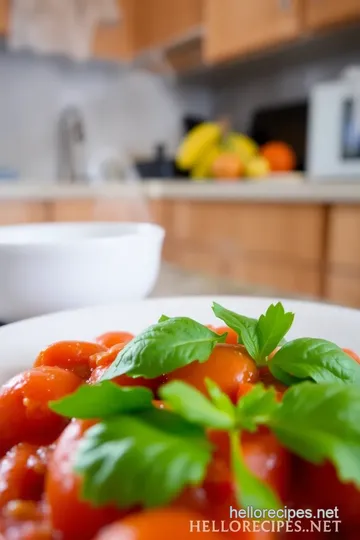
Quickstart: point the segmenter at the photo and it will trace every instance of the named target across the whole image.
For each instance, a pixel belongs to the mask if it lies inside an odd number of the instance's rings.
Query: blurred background
[[[247,293],[313,298],[360,308],[360,0],[98,0],[0,0],[0,225],[52,221],[153,221],[166,229],[162,271],[155,294]]]

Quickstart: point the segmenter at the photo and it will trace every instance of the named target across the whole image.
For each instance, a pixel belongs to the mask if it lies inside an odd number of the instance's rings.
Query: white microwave
[[[334,82],[318,84],[313,89],[310,96],[310,104],[308,124],[307,149],[307,159],[306,168],[311,181],[321,181],[360,180],[360,78],[344,78]]]

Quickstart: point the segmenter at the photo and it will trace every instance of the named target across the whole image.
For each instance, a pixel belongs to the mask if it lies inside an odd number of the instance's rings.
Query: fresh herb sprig
[[[103,419],[85,433],[76,458],[75,468],[83,477],[83,497],[96,505],[115,503],[121,508],[130,508],[137,504],[147,507],[169,504],[187,485],[202,485],[212,454],[212,448],[206,435],[207,428],[219,429],[229,434],[231,451],[231,463],[238,504],[260,508],[277,508],[280,504],[277,495],[248,469],[241,452],[240,435],[243,431],[255,432],[259,426],[267,426],[285,447],[304,459],[319,465],[327,460],[333,463],[341,480],[355,483],[360,490],[360,395],[357,385],[346,385],[337,382],[315,384],[307,381],[287,389],[282,402],[277,402],[275,390],[258,384],[234,406],[229,399],[213,382],[207,381],[209,399],[194,388],[180,381],[173,381],[160,388],[160,396],[170,410],[158,410],[149,405],[142,388],[117,388],[117,407],[102,407]],[[114,383],[104,382],[89,387],[85,393],[80,389],[71,396],[53,404],[52,409],[69,417],[88,417],[93,403],[101,393],[105,401],[114,398]],[[141,477],[142,489],[136,489]],[[117,489],[121,478],[121,490]]]
[[[241,451],[240,436],[243,431],[255,432],[261,425],[273,431],[283,445],[306,460],[319,464],[327,460],[333,463],[341,480],[354,482],[360,490],[360,429],[358,421],[360,410],[360,366],[336,345],[324,340],[309,338],[298,339],[284,343],[284,339],[292,324],[295,315],[286,313],[282,303],[270,306],[259,319],[247,318],[214,303],[213,312],[238,334],[238,338],[258,365],[267,365],[274,376],[290,387],[279,404],[275,391],[258,384],[235,405],[213,381],[206,381],[208,398],[182,381],[174,381],[161,387],[159,393],[169,410],[157,410],[153,408],[151,391],[142,387],[120,388],[108,380],[123,374],[133,377],[154,378],[196,361],[206,362],[216,344],[225,342],[226,334],[219,335],[194,320],[185,317],[171,318],[163,315],[158,323],[145,330],[125,346],[105,375],[103,382],[90,386],[83,386],[73,394],[50,405],[57,413],[70,418],[98,418],[98,423],[87,431],[79,447],[75,467],[83,477],[83,497],[96,505],[115,503],[122,508],[130,508],[136,505],[151,507],[169,503],[188,485],[201,485],[213,452],[206,433],[209,428],[225,431],[229,434],[231,452],[230,459],[239,504],[261,508],[274,508],[280,504],[275,494],[246,467]],[[142,490],[136,489],[141,478]],[[280,349],[268,360],[280,344]]]
[[[170,318],[162,316],[159,323],[151,326],[137,336],[124,347],[103,377],[103,380],[110,380],[120,375],[126,374],[133,377],[155,378],[184,366],[196,360],[203,362],[207,360],[216,344],[224,342],[227,334],[219,335],[203,325],[189,318],[183,317]]]
[[[360,383],[360,365],[351,358],[337,345],[327,340],[306,337],[283,343],[284,339],[291,327],[294,319],[294,314],[285,312],[284,306],[280,302],[275,305],[270,305],[265,314],[261,315],[258,320],[240,315],[214,303],[213,308],[214,313],[239,335],[239,343],[243,344],[249,354],[259,366],[267,365],[274,377],[286,385],[290,386],[306,380],[318,383],[325,382]],[[269,360],[270,354],[275,352],[273,358]],[[275,351],[280,344],[280,349]]]

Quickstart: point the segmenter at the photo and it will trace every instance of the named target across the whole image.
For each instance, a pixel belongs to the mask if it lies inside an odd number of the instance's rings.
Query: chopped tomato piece
[[[180,379],[193,386],[205,394],[207,393],[206,388],[205,379],[208,378],[215,382],[234,402],[236,400],[239,384],[245,382],[256,382],[258,378],[258,371],[254,362],[250,357],[243,346],[237,345],[220,344],[215,347],[207,361],[202,363],[196,361],[182,368],[176,370],[166,376],[166,380],[170,381]]]
[[[69,421],[58,415],[49,409],[48,405],[50,401],[57,400],[75,391],[82,382],[80,378],[68,371],[55,367],[45,367],[34,368],[24,372],[12,379],[0,389],[0,456],[5,454],[11,447],[21,442],[25,442],[37,445],[49,445],[57,438]]]
[[[117,357],[119,353],[124,347],[126,343],[120,343],[122,344],[117,344],[106,350],[96,353],[90,357],[90,366],[94,369],[98,367],[108,367],[114,362]]]
[[[288,451],[282,447],[274,435],[267,428],[263,428],[254,433],[243,433],[241,440],[241,445],[242,451],[245,461],[254,474],[267,483],[277,492],[282,500],[286,500],[288,492],[288,482],[290,471],[290,455]],[[230,446],[228,433],[214,430],[209,430],[209,439],[215,446],[214,459],[222,461],[230,467]]]
[[[130,341],[134,338],[133,334],[126,332],[107,332],[97,337],[96,340],[97,343],[108,348],[110,348],[114,346],[122,343],[126,343]]]
[[[86,540],[91,539],[101,527],[116,519],[122,518],[123,513],[111,507],[94,508],[90,503],[81,500],[81,478],[77,476],[73,469],[74,458],[80,441],[83,435],[94,423],[89,421],[72,421],[60,437],[55,450],[50,460],[46,482],[46,497],[50,507],[50,514],[53,527],[62,533],[62,540],[73,540],[77,539]]]
[[[45,475],[48,459],[51,449],[44,447],[39,448],[35,446],[24,443],[20,443],[7,452],[0,462],[0,507],[13,500],[40,500],[42,495]]]
[[[76,341],[62,341],[53,344],[41,351],[34,363],[34,367],[45,366],[55,366],[73,372],[84,380],[88,379],[91,373],[91,370],[89,362],[91,357],[95,354],[107,350],[104,346],[96,343]]]

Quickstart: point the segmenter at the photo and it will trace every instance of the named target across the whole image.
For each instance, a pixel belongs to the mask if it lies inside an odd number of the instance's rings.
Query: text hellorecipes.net
[[[296,533],[304,532],[308,533],[317,532],[339,532],[341,521],[339,517],[339,511],[337,507],[330,509],[319,509],[315,511],[308,509],[295,509],[286,507],[279,509],[256,509],[249,507],[241,509],[237,509],[230,506],[228,519],[219,521],[211,520],[191,520],[189,526],[192,533],[204,532],[215,533],[257,532]]]

